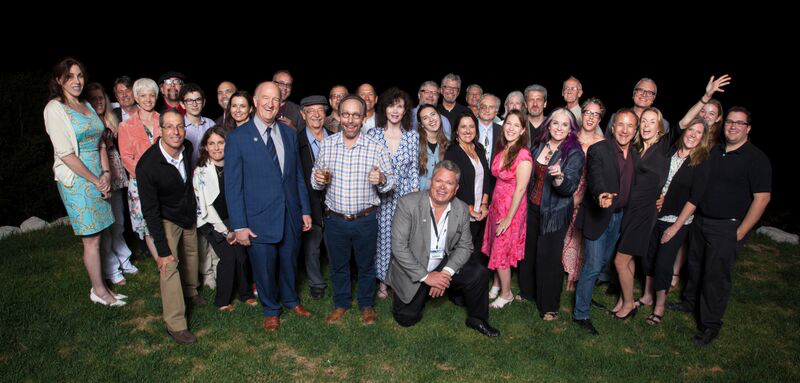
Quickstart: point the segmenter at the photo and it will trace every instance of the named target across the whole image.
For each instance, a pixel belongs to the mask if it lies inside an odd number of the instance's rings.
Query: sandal
[[[641,297],[640,299],[638,299],[634,302],[634,306],[637,308],[639,308],[641,306],[650,306],[653,304],[647,304],[641,301]]]
[[[494,309],[501,309],[505,306],[515,300],[514,299],[513,296],[509,299],[501,298],[503,297],[498,296],[489,306]]]
[[[660,324],[663,317],[663,315],[659,315],[654,313],[647,317],[646,322],[647,324],[655,326]]]
[[[549,312],[545,313],[542,319],[545,321],[553,321],[558,319],[558,313],[556,312]]]

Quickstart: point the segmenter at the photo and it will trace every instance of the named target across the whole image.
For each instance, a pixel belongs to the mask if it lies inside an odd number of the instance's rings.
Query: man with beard
[[[538,130],[545,119],[544,110],[547,105],[547,89],[543,86],[538,84],[534,84],[527,87],[524,92],[527,110],[528,124],[527,123],[531,139],[531,148],[535,147],[538,142],[535,142],[538,135]]]
[[[396,177],[393,173],[389,151],[385,146],[361,133],[362,126],[367,110],[366,102],[357,95],[349,95],[339,103],[339,112],[341,123],[341,131],[324,139],[314,166],[310,184],[314,190],[326,190],[324,221],[324,240],[329,251],[335,308],[325,321],[332,324],[339,321],[352,304],[350,269],[350,254],[354,253],[358,271],[358,304],[362,314],[362,322],[367,325],[374,324],[376,320],[374,305],[376,282],[375,263],[378,229],[376,214],[380,205],[380,195],[395,189]]]
[[[441,83],[442,102],[437,108],[440,114],[446,117],[449,121],[451,126],[456,126],[458,116],[469,109],[465,106],[457,103],[457,98],[460,93],[461,85],[461,78],[457,74],[450,73],[445,75]]]
[[[184,83],[186,78],[182,73],[174,71],[168,71],[161,76],[158,81],[162,97],[156,110],[160,113],[170,109],[176,109],[184,117],[187,111],[180,105],[180,92]]]

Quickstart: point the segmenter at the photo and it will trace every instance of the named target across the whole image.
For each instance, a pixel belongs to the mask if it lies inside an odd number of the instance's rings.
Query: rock
[[[2,239],[8,236],[22,232],[21,231],[21,229],[17,227],[9,226],[4,226],[0,227],[0,239]]]
[[[799,244],[800,238],[797,234],[788,233],[774,227],[762,226],[756,232],[767,236],[773,240],[780,243],[788,243],[792,244],[797,245]]]
[[[68,216],[66,216],[55,220],[50,223],[49,224],[50,227],[57,226],[66,226],[70,225],[70,221]]]
[[[20,226],[21,232],[26,233],[32,231],[44,229],[48,227],[48,223],[45,221],[37,217],[31,217],[23,222]]]

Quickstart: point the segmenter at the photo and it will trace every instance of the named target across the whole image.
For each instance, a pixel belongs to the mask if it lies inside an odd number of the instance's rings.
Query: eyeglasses
[[[651,98],[656,96],[656,92],[639,88],[635,88],[635,92],[639,95],[644,97]]]
[[[480,105],[479,108],[479,110],[493,111],[498,109],[498,107],[493,105]]]
[[[160,128],[165,131],[179,130],[184,131],[185,129],[185,125],[183,124],[179,124],[177,125],[165,125]]]
[[[447,86],[442,86],[442,88],[444,91],[457,92],[459,91],[459,88],[455,87]]]
[[[599,119],[601,115],[600,113],[591,111],[589,110],[584,110],[582,114],[588,118],[589,117],[597,119]]]
[[[581,88],[575,87],[565,87],[563,90],[566,92],[574,92],[580,89]]]
[[[291,88],[293,85],[294,84],[290,82],[274,81],[275,84],[280,87],[281,86],[288,88]]]
[[[439,93],[438,91],[430,90],[423,90],[419,92],[425,95],[435,95]]]
[[[348,113],[344,112],[346,113],[340,113],[340,118],[343,119],[348,119],[350,118],[359,119],[363,118],[363,115],[359,113]]]
[[[162,83],[168,86],[174,85],[179,86],[183,84],[183,81],[179,79],[167,79]]]
[[[744,121],[736,120],[736,121],[727,119],[729,120],[725,120],[725,125],[731,126],[731,125],[736,127],[738,128],[742,128],[746,127],[750,125],[748,122]]]
[[[195,99],[184,99],[184,103],[188,105],[201,105],[203,101],[203,98],[197,98]]]
[[[337,94],[331,94],[330,97],[332,99],[341,99],[345,97],[346,95],[347,94],[339,93]]]

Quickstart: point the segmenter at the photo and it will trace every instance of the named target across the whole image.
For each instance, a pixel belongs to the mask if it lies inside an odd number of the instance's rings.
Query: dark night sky
[[[207,117],[216,118],[221,113],[214,96],[218,81],[231,80],[242,89],[252,90],[258,82],[269,79],[276,69],[289,69],[295,77],[291,99],[296,102],[306,95],[327,93],[332,84],[342,83],[352,91],[363,82],[371,82],[379,93],[391,86],[397,86],[409,92],[414,100],[420,83],[426,80],[440,81],[447,72],[459,73],[463,82],[460,101],[463,105],[466,84],[476,83],[503,99],[511,90],[522,90],[528,85],[539,82],[549,90],[548,111],[562,104],[561,82],[572,74],[580,79],[584,90],[583,98],[594,96],[604,101],[609,111],[632,105],[631,94],[634,85],[640,77],[652,77],[657,83],[659,92],[655,104],[674,126],[701,96],[710,75],[731,74],[732,80],[725,93],[716,95],[726,109],[734,105],[743,105],[754,113],[751,141],[767,153],[773,165],[773,201],[769,210],[789,211],[795,217],[796,205],[789,195],[788,174],[796,174],[794,156],[789,158],[796,133],[787,139],[786,119],[776,119],[770,96],[781,90],[772,88],[781,85],[767,80],[773,77],[764,70],[777,71],[782,59],[769,48],[755,41],[746,43],[747,49],[731,50],[721,39],[716,54],[709,54],[710,48],[695,40],[676,36],[658,41],[616,43],[613,35],[577,36],[568,44],[543,42],[541,51],[532,51],[523,44],[454,43],[446,51],[433,40],[415,41],[398,36],[356,44],[323,42],[315,45],[308,39],[284,39],[270,48],[259,40],[244,40],[227,46],[239,48],[240,55],[222,48],[227,40],[202,35],[203,44],[191,52],[180,45],[160,51],[152,43],[139,50],[148,54],[136,55],[134,49],[127,49],[123,56],[111,55],[107,41],[94,45],[60,44],[2,63],[3,71],[32,70],[49,71],[59,58],[68,55],[83,61],[93,81],[99,81],[109,88],[115,77],[125,74],[133,78],[148,77],[155,79],[167,70],[178,70],[203,87],[210,99],[206,107]]]

